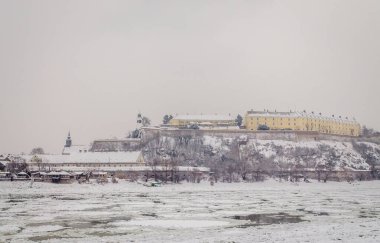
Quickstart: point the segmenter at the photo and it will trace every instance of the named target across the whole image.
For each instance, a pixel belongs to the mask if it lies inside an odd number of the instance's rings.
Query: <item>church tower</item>
[[[66,140],[65,148],[66,147],[71,147],[72,143],[71,136],[70,137],[70,132],[69,130],[68,136]]]
[[[137,127],[135,128],[140,129],[141,129],[142,125],[142,117],[141,113],[138,113],[137,118]]]

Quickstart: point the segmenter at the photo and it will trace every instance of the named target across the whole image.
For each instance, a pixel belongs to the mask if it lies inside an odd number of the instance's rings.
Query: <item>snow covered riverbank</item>
[[[117,184],[66,184],[35,183],[31,189],[28,182],[0,182],[0,241],[21,242],[25,241],[74,242],[123,242],[127,241],[150,242],[176,241],[187,242],[201,242],[225,241],[248,242],[260,241],[269,242],[278,241],[295,242],[299,241],[322,242],[342,240],[348,242],[378,242],[380,238],[380,181],[356,182],[352,184],[335,182],[321,183],[316,182],[295,184],[284,182],[267,181],[262,183],[216,183],[214,187],[206,183],[195,184],[187,183],[179,185],[168,185],[151,189],[138,184],[121,181]]]

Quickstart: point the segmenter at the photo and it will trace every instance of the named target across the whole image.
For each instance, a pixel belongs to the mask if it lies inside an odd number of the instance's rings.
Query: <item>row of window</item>
[[[334,130],[336,131],[322,129],[320,130],[307,129],[301,128],[303,129],[291,129],[289,130],[300,131],[318,131],[322,133],[337,135],[347,135],[352,136],[357,135],[355,136],[359,135],[357,131],[355,134],[355,131],[353,129],[349,130],[339,130],[341,131]],[[253,131],[257,129],[255,129],[251,128],[252,129],[249,129]]]
[[[352,124],[347,122],[340,122],[324,120],[316,119],[297,118],[281,118],[280,118],[281,122],[283,119],[285,120],[287,119],[289,121],[298,121],[296,120],[303,121],[313,122],[322,123],[329,123],[338,124],[346,126],[357,126],[356,124]],[[257,121],[262,120],[266,121],[271,120],[275,121],[275,118],[267,118],[257,117],[256,119]],[[256,118],[250,118],[251,122]]]
[[[311,123],[310,126],[316,126],[316,125],[320,126],[322,125],[329,126],[331,127],[340,129],[341,128],[352,128],[357,129],[358,127],[358,126],[347,124],[330,124],[332,123],[325,124],[321,124],[317,122],[315,123]],[[256,122],[251,121],[250,124],[250,125],[255,126],[253,125],[261,124]],[[286,123],[282,123],[282,122],[276,125],[278,125],[282,126],[287,124]],[[271,124],[269,122],[264,122],[263,124],[267,125]],[[294,126],[298,124],[295,121],[294,120]],[[273,122],[272,124],[273,126],[277,124],[275,123],[277,122]],[[289,126],[293,123],[289,122],[287,123]],[[307,126],[310,124],[308,123],[305,125]],[[300,125],[304,125],[306,124],[302,124]]]
[[[270,124],[266,122],[263,124],[268,125]],[[283,123],[280,123],[280,126],[283,126]],[[252,123],[251,121],[251,125],[254,125],[253,121]],[[292,125],[290,124],[292,123],[288,123],[288,126]],[[274,123],[271,125],[275,126],[275,123]],[[294,123],[294,126],[296,126],[296,123]]]

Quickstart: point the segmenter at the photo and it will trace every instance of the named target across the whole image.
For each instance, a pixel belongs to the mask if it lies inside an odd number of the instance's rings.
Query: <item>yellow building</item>
[[[271,130],[284,130],[307,131],[316,131],[321,133],[338,135],[355,136],[359,136],[361,131],[360,124],[353,119],[332,116],[328,117],[321,114],[301,112],[283,112],[255,111],[251,110],[246,113],[244,122],[246,129],[254,131],[268,128]]]
[[[206,127],[220,127],[237,126],[236,123],[235,118],[229,115],[220,115],[214,114],[216,115],[177,115],[169,121],[169,125],[179,127],[186,127],[192,125],[196,125]]]

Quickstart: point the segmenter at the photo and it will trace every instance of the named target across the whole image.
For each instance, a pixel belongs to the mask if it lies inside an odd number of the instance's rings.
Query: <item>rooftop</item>
[[[141,152],[139,151],[135,151],[131,152],[90,152],[84,153],[62,154],[53,154],[55,155],[48,154],[40,155],[36,155],[37,157],[42,159],[42,163],[134,163],[138,162],[139,156],[140,158]],[[28,162],[32,161],[34,155],[24,155],[23,158]]]
[[[63,154],[67,154],[86,152],[89,150],[89,146],[83,145],[72,145],[69,147],[64,147],[62,153]]]
[[[230,115],[209,114],[202,114],[198,115],[190,114],[192,115],[185,114],[187,115],[175,115],[173,119],[182,120],[195,120],[214,121],[234,121],[235,119],[236,118]]]

